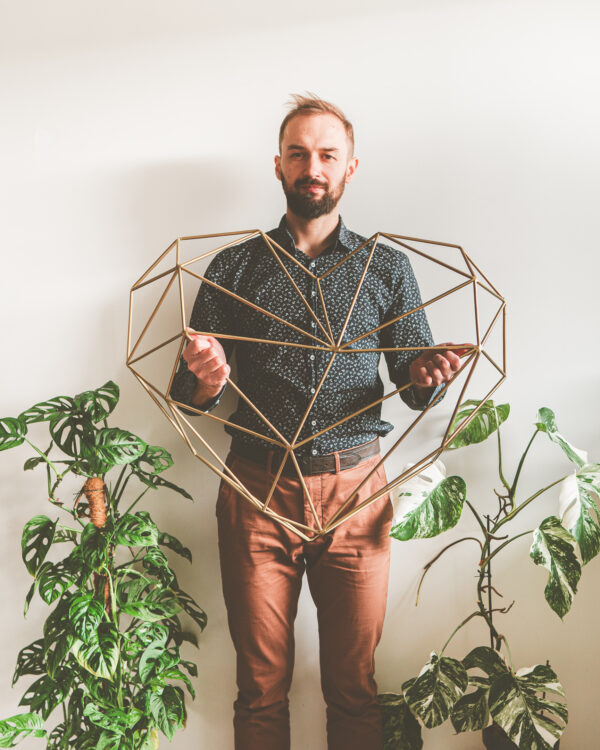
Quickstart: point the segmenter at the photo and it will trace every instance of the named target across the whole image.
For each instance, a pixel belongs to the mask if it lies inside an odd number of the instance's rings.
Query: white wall
[[[167,496],[150,504],[157,521],[193,548],[194,568],[180,565],[181,581],[208,611],[209,623],[196,656],[200,673],[186,731],[175,737],[173,748],[232,747],[231,706],[234,696],[234,663],[220,591],[214,515],[215,480],[202,469],[124,366],[128,287],[177,235],[275,225],[283,211],[282,193],[271,169],[277,132],[288,93],[309,90],[338,103],[355,124],[360,168],[341,205],[347,225],[364,234],[385,231],[461,243],[508,299],[509,378],[497,396],[514,408],[505,432],[505,460],[509,467],[528,438],[539,405],[554,408],[561,431],[599,460],[597,327],[599,115],[599,10],[593,1],[481,0],[375,2],[369,11],[357,0],[281,4],[268,0],[201,5],[190,0],[107,2],[1,0],[0,57],[3,268],[0,296],[3,354],[0,415],[9,416],[46,397],[77,392],[114,378],[123,391],[114,422],[170,449],[177,461],[171,477],[196,494],[195,505]],[[516,605],[502,623],[518,666],[551,660],[568,693],[571,720],[561,747],[572,750],[594,746],[600,648],[597,637],[599,560],[586,567],[574,608],[562,624],[543,602],[544,573],[528,562],[528,540],[520,541],[497,567],[498,586]],[[393,690],[415,673],[471,607],[475,548],[456,547],[427,578],[418,610],[411,605],[421,566],[443,545],[471,528],[468,519],[445,539],[394,545],[388,616],[376,663],[380,690]],[[46,607],[39,602],[22,621],[22,602],[30,582],[20,558],[19,533],[30,516],[48,512],[42,478],[19,471],[27,450],[0,455],[3,520],[0,542],[4,557],[1,717],[13,714],[27,681],[10,690],[10,678],[18,649],[38,637]],[[316,620],[310,599],[304,590],[297,625],[297,663],[291,698],[294,748],[324,749],[324,707],[319,693]],[[491,508],[492,445],[446,457],[451,471],[465,472],[473,500],[484,510]],[[569,470],[558,451],[541,440],[522,489],[531,491]],[[426,750],[481,747],[478,736],[456,736],[446,727],[424,734]],[[484,632],[475,624],[458,637],[451,655],[462,657]],[[556,498],[547,495],[520,528],[554,512]]]

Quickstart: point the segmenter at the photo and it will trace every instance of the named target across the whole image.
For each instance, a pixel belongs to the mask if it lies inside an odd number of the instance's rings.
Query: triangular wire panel
[[[480,331],[482,345],[486,345],[492,329],[501,328],[503,316],[502,313],[505,307],[505,303],[501,301],[494,295],[487,292],[485,288],[477,284],[477,294],[478,312]]]
[[[473,277],[473,270],[468,258],[460,246],[450,244],[407,237],[381,232],[383,240],[389,240],[390,244],[405,252],[412,264],[418,256],[424,261],[447,269],[460,276]]]
[[[245,243],[260,236],[260,230],[248,230],[222,235],[200,235],[180,238],[179,260],[180,266],[193,266],[199,272],[203,269],[205,270],[212,261],[220,252],[233,248],[232,252]]]
[[[146,352],[139,352],[139,357],[133,357],[129,364],[134,371],[155,387],[162,397],[166,398],[174,367],[178,362],[183,337],[179,334],[177,337]]]
[[[177,265],[177,240],[173,240],[169,245],[151,264],[142,275],[132,286],[132,290],[146,284],[153,279],[174,271]]]
[[[150,284],[132,291],[131,300],[132,305],[129,360],[136,358],[141,354],[150,350],[182,332],[180,295],[177,277],[177,273],[172,273]]]

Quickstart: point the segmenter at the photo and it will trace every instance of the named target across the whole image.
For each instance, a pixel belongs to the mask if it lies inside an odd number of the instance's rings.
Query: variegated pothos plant
[[[110,381],[99,388],[70,397],[61,396],[39,403],[14,418],[0,418],[0,452],[28,443],[35,454],[25,462],[24,470],[44,469],[52,515],[37,515],[26,524],[22,536],[22,557],[33,582],[26,597],[25,613],[36,591],[44,602],[53,607],[44,625],[43,636],[21,649],[12,682],[24,676],[35,676],[20,702],[31,710],[0,721],[0,747],[12,747],[26,736],[44,738],[48,749],[156,750],[160,732],[170,740],[187,718],[182,683],[194,695],[191,677],[197,676],[197,665],[180,657],[180,647],[185,640],[197,645],[195,635],[184,630],[179,616],[185,612],[203,630],[207,616],[188,593],[182,590],[164,552],[169,551],[191,561],[191,552],[175,537],[159,530],[147,511],[133,509],[150,489],[169,489],[191,500],[189,493],[159,475],[174,463],[169,453],[129,432],[106,424],[120,397],[117,385]],[[101,523],[91,522],[88,503],[75,490],[89,477],[100,477],[105,499],[105,516]],[[45,450],[36,445],[28,428],[37,422],[46,423],[52,440]],[[62,709],[61,718],[48,731],[44,724],[55,717],[55,709]],[[66,479],[76,483],[70,491]]]
[[[519,460],[512,481],[507,480],[502,461],[501,424],[509,417],[510,405],[468,400],[460,406],[454,424],[474,415],[448,446],[449,451],[484,441],[493,434],[497,436],[499,490],[495,490],[499,508],[494,516],[482,515],[467,497],[466,482],[459,476],[446,477],[443,465],[439,460],[400,488],[395,498],[395,513],[391,536],[403,541],[433,537],[455,527],[465,506],[475,516],[482,538],[464,537],[449,544],[425,567],[419,586],[433,563],[447,550],[468,538],[477,540],[480,548],[476,592],[476,608],[455,629],[439,652],[433,652],[419,675],[404,682],[401,693],[384,693],[379,697],[384,714],[385,750],[421,750],[421,725],[431,729],[449,719],[457,732],[479,731],[495,721],[518,748],[529,750],[551,750],[562,733],[568,720],[563,688],[548,663],[520,669],[514,668],[507,638],[496,629],[495,616],[511,608],[494,606],[494,590],[491,579],[491,564],[496,555],[517,539],[531,535],[530,559],[548,570],[545,597],[552,610],[562,618],[570,609],[584,565],[600,552],[600,514],[596,503],[600,492],[600,465],[588,462],[587,453],[576,448],[559,433],[553,412],[546,407],[539,410],[533,434]],[[522,500],[517,491],[525,462],[534,441],[539,434],[544,434],[561,449],[573,466],[571,473],[556,479]],[[472,618],[481,618],[489,632],[491,646],[477,646],[461,660],[444,655],[455,634]],[[520,513],[544,493],[560,487],[558,514],[544,518],[535,529],[507,533]]]

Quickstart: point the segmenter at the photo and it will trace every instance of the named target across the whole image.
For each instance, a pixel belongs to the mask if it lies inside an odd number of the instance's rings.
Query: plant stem
[[[491,559],[502,549],[512,542],[521,537],[529,534],[533,533],[533,530],[527,530],[509,539],[504,542],[497,548],[487,557],[480,562],[480,566],[488,565]]]
[[[524,463],[526,457],[533,443],[533,442],[540,430],[537,428],[533,435],[529,441],[520,459],[515,476],[513,480],[512,488],[509,488],[509,492],[510,498],[514,501],[517,486]]]
[[[484,535],[487,536],[487,532],[486,528],[477,511],[471,503],[467,500],[464,500],[466,504],[472,512],[476,519]]]
[[[147,487],[146,488],[137,498],[129,507],[125,512],[125,514],[129,513],[133,508],[141,499],[146,493],[146,492],[151,488]]]
[[[119,486],[127,468],[127,465],[125,465],[120,472],[116,482],[114,490],[111,493],[113,500],[117,503],[120,498],[119,494]]]
[[[28,438],[24,436],[24,441],[28,443],[43,459],[49,467],[51,467],[54,472],[58,476],[59,473],[54,464],[48,458],[45,453],[31,442]]]
[[[421,587],[425,577],[429,570],[438,559],[450,548],[464,541],[470,540],[475,541],[483,552],[483,546],[480,540],[475,537],[463,537],[447,545],[433,558],[424,566],[424,570],[420,579],[416,597],[415,606],[418,605]]]
[[[499,463],[498,466],[499,476],[503,485],[510,494],[511,488],[503,474],[502,457],[502,447],[501,440],[500,427],[499,425],[496,431],[497,433],[498,459]]]
[[[478,616],[482,616],[480,611],[475,611],[462,621],[454,630],[450,636],[447,640],[440,652],[439,656],[441,657],[449,644],[458,631],[465,625],[473,618]]]
[[[548,490],[565,480],[570,475],[565,475],[535,493],[513,509],[507,516],[496,524],[492,532],[495,533],[502,525],[510,520],[518,513],[539,496]]]

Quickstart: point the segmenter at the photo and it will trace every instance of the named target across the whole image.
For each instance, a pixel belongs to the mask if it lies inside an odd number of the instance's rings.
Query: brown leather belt
[[[334,453],[317,456],[296,456],[302,475],[311,475],[336,472],[336,454],[339,461],[339,470],[349,469],[357,465],[364,460],[380,452],[379,439],[376,438],[370,442]],[[262,446],[249,444],[234,438],[232,441],[230,449],[232,453],[267,467],[270,459],[272,472],[276,474],[285,453],[279,449],[269,449]],[[292,458],[288,458],[282,472],[285,475],[298,475]]]

